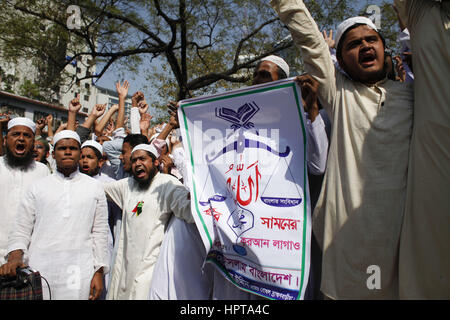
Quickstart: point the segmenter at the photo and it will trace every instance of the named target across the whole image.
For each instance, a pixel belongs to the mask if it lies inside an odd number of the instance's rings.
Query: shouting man
[[[122,209],[122,225],[114,267],[111,276],[111,283],[107,299],[147,299],[154,266],[158,257],[165,229],[172,214],[189,222],[194,222],[190,209],[189,191],[174,177],[167,174],[159,173],[157,169],[159,163],[157,159],[159,155],[155,147],[148,144],[140,144],[133,148],[131,155],[131,167],[132,177],[124,179],[105,185],[106,195]]]
[[[102,186],[98,181],[77,171],[80,154],[80,139],[76,131],[64,130],[55,135],[53,156],[56,161],[57,171],[51,175],[32,183],[20,202],[13,227],[8,240],[8,262],[0,268],[0,275],[14,275],[17,267],[27,265],[39,271],[43,277],[47,279],[50,287],[52,298],[60,300],[70,299],[77,300],[98,299],[103,291],[103,274],[108,272],[109,267],[108,240],[108,229],[106,199]],[[49,299],[47,290],[43,290],[44,299]]]

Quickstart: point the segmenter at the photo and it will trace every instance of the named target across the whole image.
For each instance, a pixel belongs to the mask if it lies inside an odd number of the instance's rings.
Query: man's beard
[[[139,189],[143,190],[148,189],[155,175],[156,175],[157,169],[156,167],[153,167],[150,172],[149,175],[148,179],[142,180],[137,179],[133,173],[133,176],[134,180],[138,183]]]
[[[32,150],[28,151],[23,157],[18,157],[14,156],[12,152],[7,147],[5,155],[7,163],[10,167],[15,168],[27,169],[34,161],[33,152]]]

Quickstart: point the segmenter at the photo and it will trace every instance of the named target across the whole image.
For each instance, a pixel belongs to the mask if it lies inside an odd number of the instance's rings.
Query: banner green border
[[[307,186],[307,172],[306,149],[306,130],[303,120],[300,100],[295,86],[296,86],[294,81],[284,84],[276,85],[265,88],[260,88],[233,94],[228,94],[209,98],[201,99],[197,101],[189,102],[180,106],[184,121],[186,134],[188,138],[187,141],[192,169],[192,175],[194,176],[195,172],[194,165],[194,160],[188,127],[186,119],[185,108],[206,103],[257,93],[275,90],[282,88],[292,87],[296,101],[297,109],[303,134],[304,156],[304,200],[305,198],[304,207],[303,242],[303,248],[305,248],[306,238],[306,228],[308,219],[307,210],[307,201],[308,201],[306,188]],[[198,206],[197,193],[194,179],[192,179],[195,206],[196,210],[209,241],[211,248],[212,246],[212,240]],[[267,297],[250,290],[245,289],[239,286],[229,274],[227,270],[220,265],[216,263],[216,261],[208,258],[207,261],[212,262],[224,272],[229,280],[241,289],[241,290],[267,298]],[[301,266],[302,268],[299,294],[296,299],[299,300],[304,281],[306,250],[302,250]]]

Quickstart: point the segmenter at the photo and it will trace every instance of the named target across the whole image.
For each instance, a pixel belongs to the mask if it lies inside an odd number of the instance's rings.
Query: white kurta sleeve
[[[33,185],[31,185],[25,193],[23,198],[20,203],[17,210],[18,210],[17,214],[13,223],[13,226],[9,234],[8,241],[8,253],[15,250],[22,250],[25,257],[30,243],[33,230],[36,218],[36,198]]]
[[[320,114],[316,118],[314,122],[311,122],[308,118],[306,128],[307,138],[307,145],[308,169],[310,173],[316,175],[322,175],[325,171],[327,159],[329,141],[326,133],[325,126],[324,122]]]
[[[305,71],[315,78],[319,83],[319,99],[330,116],[333,112],[333,103],[335,99],[336,91],[336,85],[335,70],[328,46],[323,36],[314,20],[302,0],[271,0],[270,4],[279,16],[281,21],[289,28],[295,45],[301,50],[301,54],[305,67]]]
[[[140,128],[140,117],[139,108],[137,107],[132,107],[130,110],[130,121],[131,133],[134,134],[139,134],[141,133]]]
[[[181,184],[175,177],[167,182],[166,193],[166,200],[170,210],[172,211],[175,216],[179,218],[184,220],[189,223],[195,223],[191,212],[190,203],[190,197],[188,189]]]
[[[92,229],[93,246],[94,266],[95,272],[103,266],[103,273],[105,274],[109,272],[110,252],[108,245],[109,228],[108,221],[108,211],[107,206],[106,197],[99,183],[99,186],[97,194],[97,202]]]
[[[128,183],[128,178],[108,183],[106,183],[103,185],[105,193],[107,198],[112,201],[122,210],[123,210],[124,188],[123,189],[124,183]]]

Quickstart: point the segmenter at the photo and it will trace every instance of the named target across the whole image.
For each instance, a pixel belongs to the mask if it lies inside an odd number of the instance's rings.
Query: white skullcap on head
[[[285,73],[288,78],[289,76],[289,66],[285,61],[285,60],[278,56],[273,55],[269,55],[269,56],[262,58],[261,61],[269,61],[275,64],[282,69]]]
[[[103,150],[102,145],[94,140],[87,140],[81,145],[81,149],[88,146],[92,147],[96,149],[103,155]]]
[[[75,131],[71,130],[63,130],[54,135],[53,140],[53,145],[55,146],[59,140],[68,138],[76,140],[80,145],[81,143],[81,141],[79,136]]]
[[[35,133],[36,129],[36,125],[34,122],[27,118],[23,117],[16,117],[8,122],[8,126],[7,128],[8,130],[15,126],[20,125],[25,126],[29,128]]]
[[[341,39],[342,35],[344,34],[346,30],[353,26],[357,24],[363,24],[368,26],[377,32],[378,32],[378,30],[374,23],[373,24],[372,20],[366,17],[362,16],[356,16],[358,17],[354,17],[344,20],[337,28],[335,39],[336,47],[337,48]]]
[[[149,144],[140,144],[136,146],[135,146],[132,151],[131,154],[138,150],[143,150],[147,151],[151,153],[152,153],[157,159],[160,155],[158,151],[153,145]]]

